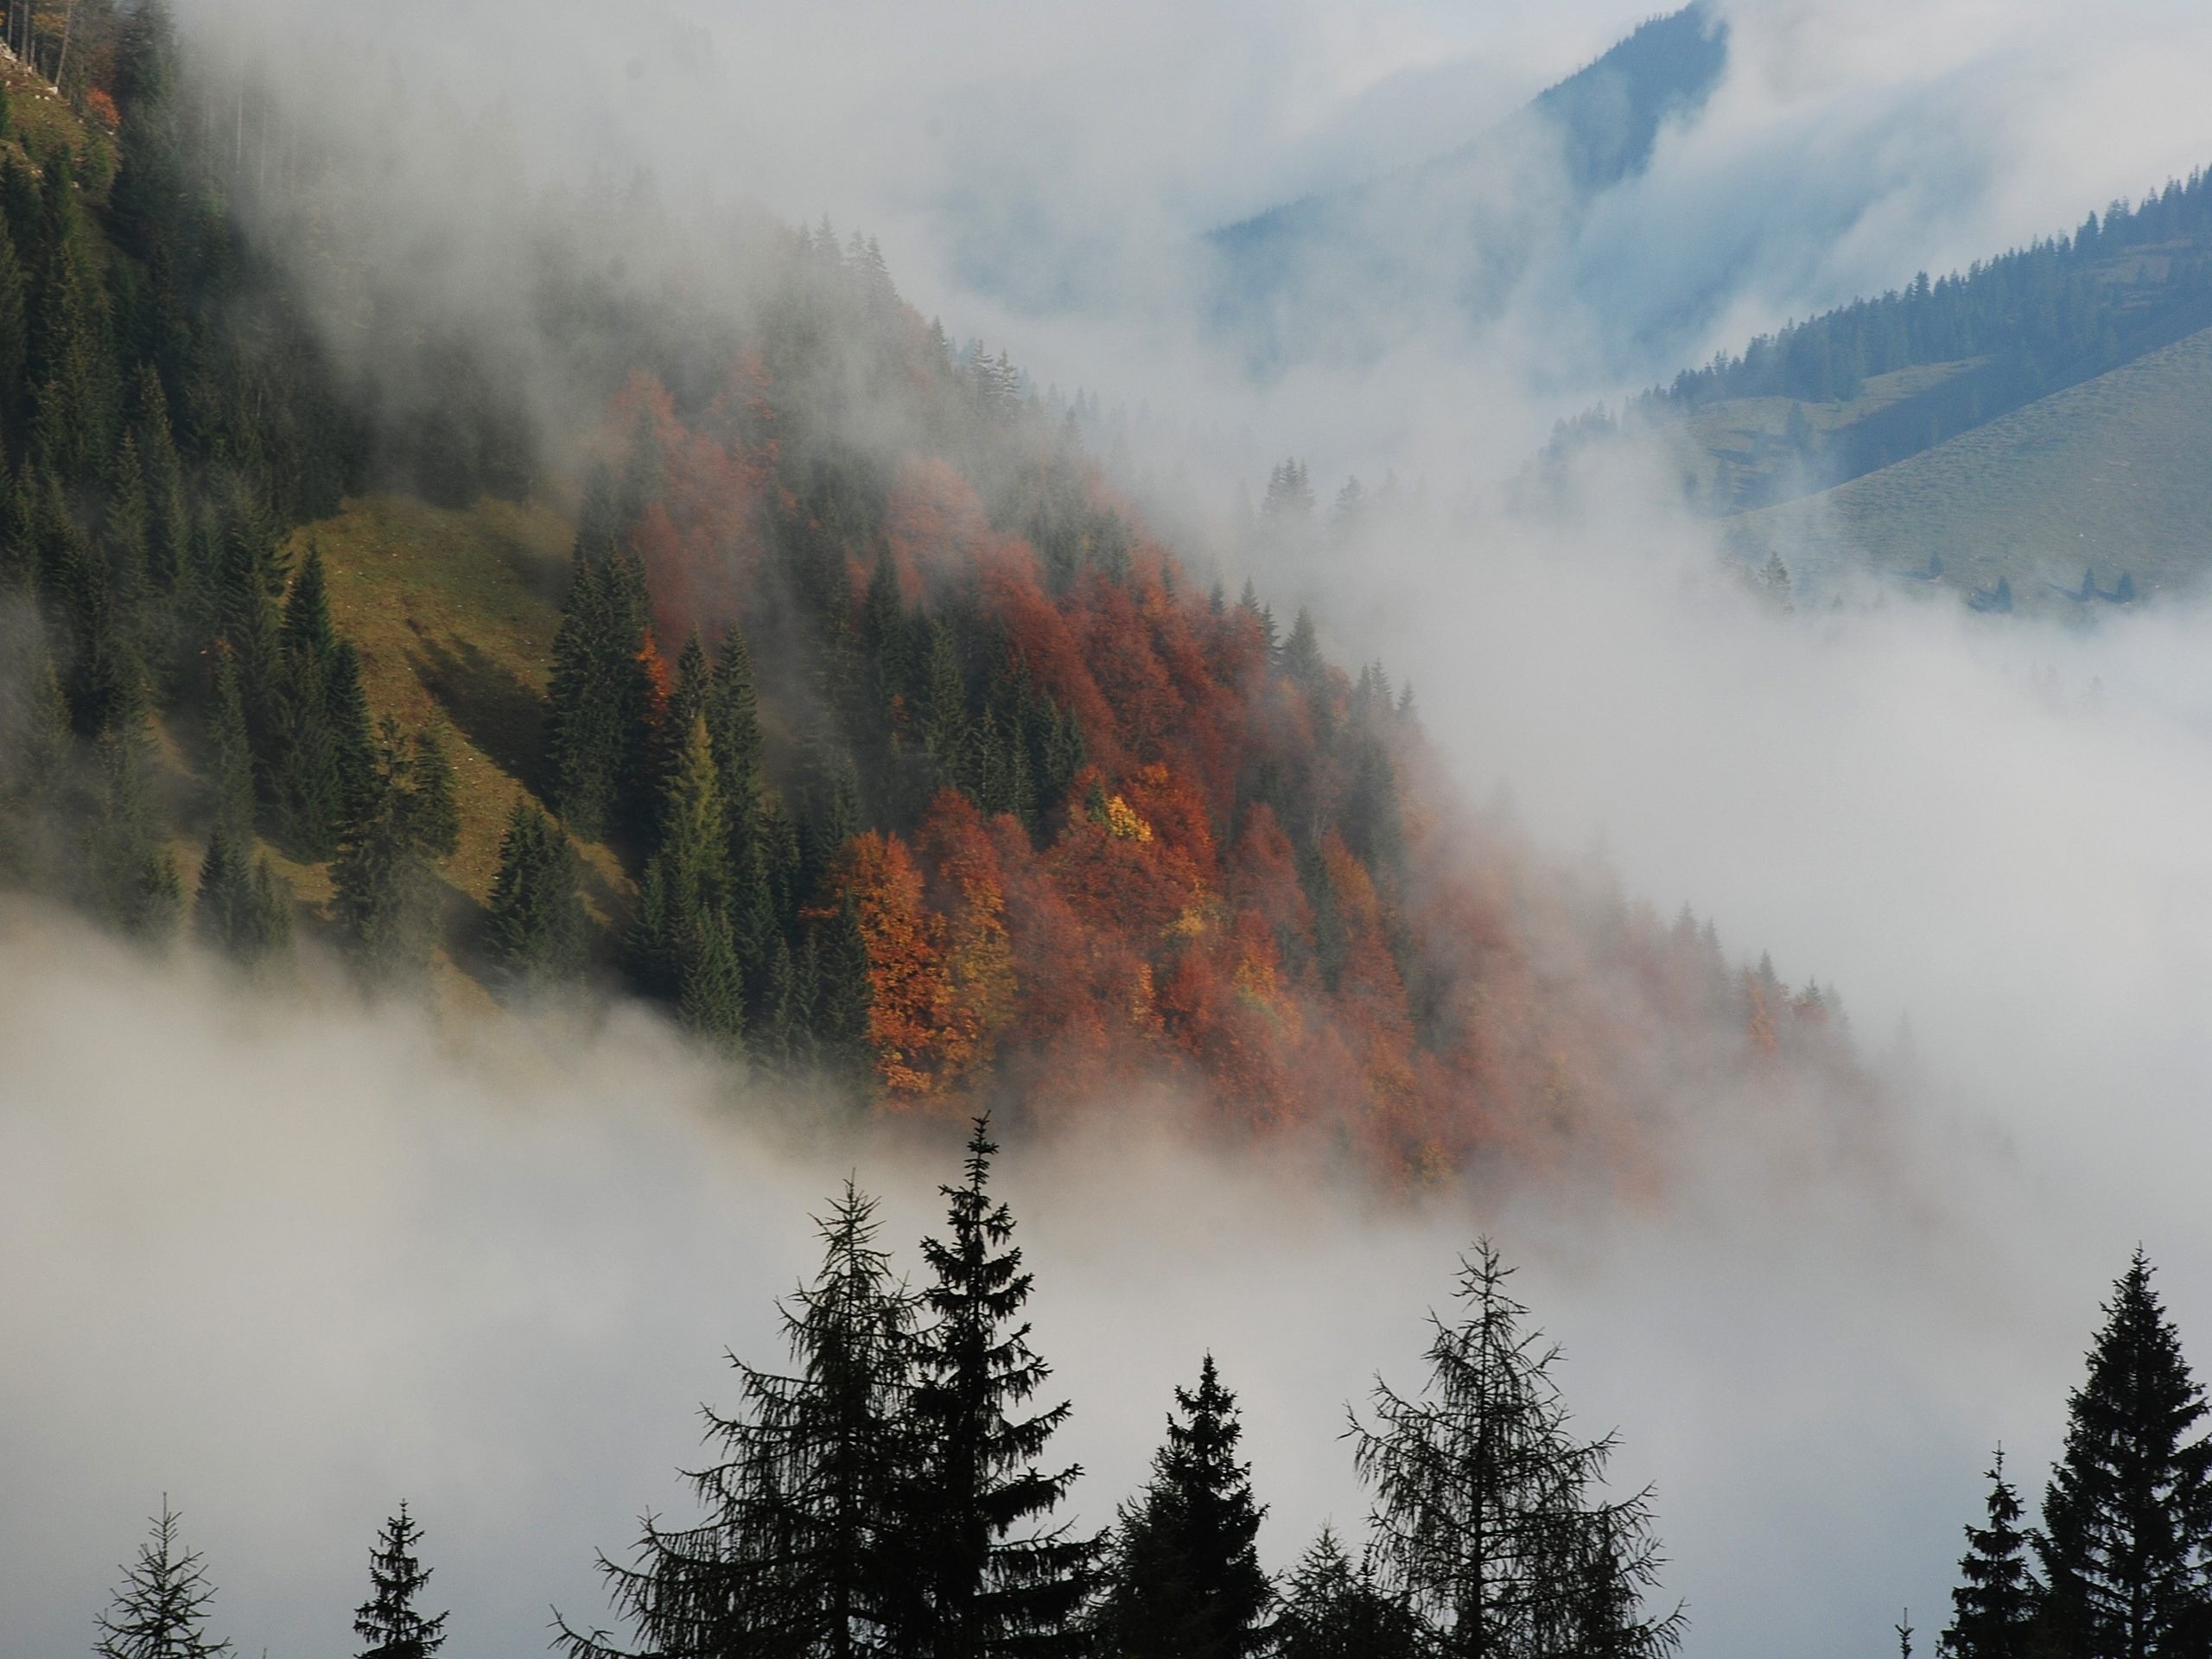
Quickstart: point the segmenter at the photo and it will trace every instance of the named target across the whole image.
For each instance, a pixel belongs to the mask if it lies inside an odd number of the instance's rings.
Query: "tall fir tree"
[[[1155,1452],[1150,1482],[1135,1507],[1124,1506],[1111,1541],[1095,1631],[1102,1651],[1129,1659],[1243,1659],[1263,1649],[1273,1592],[1255,1545],[1263,1511],[1252,1497],[1249,1465],[1236,1457],[1242,1430],[1232,1394],[1221,1385],[1213,1357],[1203,1360],[1198,1388],[1174,1390],[1181,1421],[1170,1416],[1165,1444]]]
[[[457,780],[440,724],[435,721],[416,733],[412,741],[408,804],[410,833],[419,846],[433,858],[443,861],[459,851],[461,825]]]
[[[250,839],[256,817],[253,760],[237,656],[226,645],[218,645],[213,691],[208,710],[210,761],[207,770],[207,791],[212,817],[238,844]]]
[[[573,980],[583,969],[589,943],[589,922],[582,895],[580,863],[564,830],[534,805],[518,799],[501,841],[499,866],[490,898],[487,928],[493,960],[512,982],[524,989],[541,989]]]
[[[996,1659],[996,1656],[1079,1654],[1084,1643],[1076,1617],[1090,1590],[1099,1545],[1047,1519],[1067,1499],[1079,1467],[1046,1473],[1040,1467],[1052,1436],[1069,1417],[1065,1402],[1020,1415],[1051,1374],[1028,1344],[1030,1326],[1020,1317],[1034,1284],[1013,1243],[1014,1213],[988,1190],[996,1147],[980,1117],[967,1146],[963,1182],[940,1189],[948,1201],[947,1237],[925,1240],[922,1251],[931,1278],[922,1297],[926,1323],[918,1337],[910,1421],[916,1453],[903,1496],[891,1645],[912,1659]]]
[[[779,1309],[791,1365],[774,1373],[740,1363],[743,1410],[732,1418],[709,1412],[709,1435],[720,1460],[690,1480],[707,1514],[700,1525],[677,1530],[649,1522],[633,1567],[601,1561],[613,1601],[635,1630],[639,1659],[748,1655],[767,1659],[848,1659],[903,1652],[891,1643],[889,1556],[901,1472],[909,1459],[905,1415],[910,1389],[914,1302],[878,1247],[874,1203],[850,1184],[819,1227],[824,1255],[815,1280]],[[604,1638],[562,1628],[572,1659],[616,1659]]]
[[[641,820],[648,827],[658,804],[652,791],[658,719],[651,664],[650,607],[644,567],[620,540],[628,524],[603,472],[594,475],[587,494],[571,563],[571,580],[554,647],[548,694],[544,769],[553,802],[577,832],[593,838]]]
[[[357,964],[372,978],[400,978],[425,970],[437,931],[440,884],[431,852],[420,837],[412,757],[395,722],[387,716],[380,735],[376,780],[369,810],[349,828],[333,867],[334,908]]]
[[[203,1556],[183,1549],[179,1536],[181,1517],[164,1499],[160,1515],[150,1522],[150,1534],[116,1591],[111,1608],[99,1618],[93,1653],[100,1659],[214,1659],[231,1651],[231,1643],[210,1637],[206,1626],[214,1592],[206,1575]]]
[[[2153,1268],[2139,1247],[2105,1306],[2106,1320],[2088,1357],[2088,1376],[2070,1395],[2065,1446],[2046,1490],[2037,1549],[2046,1583],[2045,1615],[2050,1637],[2068,1659],[2142,1659],[2212,1652],[2212,1442],[2198,1431],[2207,1404],[2151,1281]]]
[[[1608,1503],[1596,1497],[1614,1442],[1574,1439],[1552,1372],[1558,1353],[1523,1325],[1528,1311],[1507,1293],[1509,1269],[1486,1239],[1462,1265],[1459,1318],[1452,1324],[1433,1315],[1429,1384],[1418,1396],[1403,1395],[1378,1381],[1374,1395],[1376,1426],[1354,1425],[1355,1465],[1373,1491],[1374,1558],[1383,1584],[1421,1619],[1428,1643],[1440,1659],[1530,1659],[1547,1654],[1661,1656],[1680,1644],[1681,1613],[1649,1618],[1640,1611],[1641,1594],[1655,1584],[1659,1558],[1651,1532],[1649,1491]]]
[[[98,752],[103,783],[94,816],[87,831],[82,877],[89,906],[94,913],[132,937],[154,944],[167,942],[173,935],[183,909],[183,892],[164,840],[162,821],[152,793],[150,741],[142,730],[132,727],[109,734],[100,741]]]
[[[2001,1446],[1986,1477],[1990,1482],[1986,1526],[1964,1528],[1968,1547],[1960,1563],[1960,1582],[1953,1592],[1954,1618],[1941,1637],[1939,1651],[1947,1659],[2029,1659],[2037,1650],[2034,1638],[2043,1592],[2028,1560],[2029,1535],[2020,1524],[2023,1510],[2017,1491],[2005,1476]]]
[[[444,1643],[448,1612],[427,1616],[418,1605],[432,1573],[419,1559],[421,1530],[404,1503],[383,1528],[371,1551],[372,1597],[357,1610],[353,1628],[361,1643],[357,1659],[432,1659]]]

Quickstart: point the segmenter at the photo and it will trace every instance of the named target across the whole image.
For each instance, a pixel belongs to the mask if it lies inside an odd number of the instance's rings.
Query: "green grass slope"
[[[1964,594],[2008,578],[2019,611],[2071,611],[2078,607],[2045,584],[2077,591],[2087,567],[2107,592],[2127,572],[2145,601],[2193,587],[2212,563],[2212,329],[2204,330],[2096,378],[2045,397],[1916,455],[1809,497],[1738,517],[1729,527],[1741,550],[1758,559],[1772,550],[1802,575],[1842,563],[1902,575],[1927,569],[1931,554],[1942,561],[1942,588]]]
[[[395,717],[409,731],[436,722],[445,730],[458,781],[461,817],[461,848],[442,868],[451,891],[437,976],[448,1000],[474,1001],[472,982],[458,969],[493,885],[505,820],[518,798],[536,798],[543,691],[575,528],[566,512],[541,502],[510,503],[486,498],[465,511],[443,510],[411,497],[376,493],[348,500],[338,516],[302,527],[291,539],[294,554],[315,545],[325,561],[334,622],[362,652],[365,685],[374,715]],[[618,861],[604,846],[583,845],[587,899],[602,920],[620,925],[629,915],[630,888]],[[326,918],[330,892],[327,868],[279,861],[315,923]]]

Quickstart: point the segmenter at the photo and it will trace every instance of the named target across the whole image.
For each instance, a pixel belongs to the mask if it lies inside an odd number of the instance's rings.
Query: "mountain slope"
[[[1589,66],[1548,89],[1505,123],[1455,151],[1370,181],[1281,206],[1211,233],[1207,244],[1215,258],[1213,318],[1262,366],[1310,355],[1359,354],[1382,348],[1398,333],[1446,315],[1463,321],[1487,315],[1536,251],[1567,234],[1592,199],[1645,167],[1663,121],[1700,107],[1726,67],[1726,29],[1700,3],[1647,22]]]
[[[1639,419],[1676,423],[1688,436],[1699,499],[1720,512],[1758,508],[1880,469],[2050,394],[2146,355],[2212,324],[2212,178],[2200,172],[2129,206],[2090,214],[2073,236],[2048,239],[1933,282],[1923,273],[1907,287],[1793,324],[1704,369],[1688,371],[1630,408]]]
[[[2206,329],[2104,374],[2050,396],[1906,460],[1802,499],[1743,516],[1731,529],[1749,553],[1776,550],[1802,575],[1852,563],[1890,573],[1926,573],[1931,554],[1941,559],[1940,587],[1968,594],[2005,580],[2018,609],[2072,611],[2095,601],[2061,596],[2054,586],[2080,596],[2085,568],[2109,594],[2125,574],[2145,599],[2195,587],[2212,561],[2212,329]]]

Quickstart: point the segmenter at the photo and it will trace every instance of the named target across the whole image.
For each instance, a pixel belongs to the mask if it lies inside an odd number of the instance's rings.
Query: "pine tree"
[[[254,789],[252,758],[237,658],[226,645],[217,647],[213,696],[208,714],[211,761],[208,770],[209,807],[216,825],[240,842],[251,836],[254,818]]]
[[[352,823],[367,809],[375,791],[378,760],[374,728],[363,683],[359,652],[352,641],[340,638],[331,657],[325,675],[325,709],[332,744],[335,753],[342,800],[343,822]]]
[[[334,909],[358,963],[373,978],[418,973],[426,967],[437,923],[438,880],[430,855],[418,837],[411,776],[412,764],[395,722],[387,717],[380,738],[374,791],[368,811],[349,829],[333,867]]]
[[[624,526],[635,520],[614,503],[607,478],[595,474],[587,495],[572,562],[570,587],[554,645],[545,737],[545,770],[553,802],[580,834],[596,838],[620,823],[648,830],[659,803],[654,790],[658,725],[646,577],[642,564],[618,540]],[[632,461],[649,447],[643,429]],[[633,467],[632,486],[642,486]]]
[[[183,908],[182,890],[167,849],[149,779],[150,742],[142,730],[124,728],[103,738],[99,745],[104,786],[88,836],[84,868],[86,900],[95,913],[130,936],[151,943],[162,943],[172,936]]]
[[[278,697],[280,734],[271,772],[275,785],[277,838],[301,858],[312,861],[328,858],[336,849],[347,814],[345,785],[336,741],[329,725],[326,658],[312,653],[288,658]]]
[[[1953,1592],[1954,1618],[1941,1637],[1940,1652],[1949,1659],[2029,1659],[2043,1590],[2025,1559],[2029,1536],[2019,1524],[2023,1511],[2017,1492],[2005,1477],[2001,1446],[1986,1477],[1991,1483],[1986,1528],[1965,1527],[1968,1551],[1960,1562],[1961,1582]]]
[[[73,751],[67,704],[43,643],[42,630],[34,612],[15,619],[4,646],[21,665],[18,673],[0,677],[0,874],[29,881],[48,878],[61,864],[65,799],[71,779]]]
[[[607,661],[612,628],[603,565],[587,553],[580,535],[561,623],[554,642],[545,732],[545,773],[550,798],[566,818],[588,837],[601,836],[611,817],[620,782],[622,734],[617,687],[610,683]]]
[[[461,816],[456,778],[438,725],[433,724],[415,734],[410,772],[409,830],[418,846],[433,858],[442,860],[453,856],[460,849]]]
[[[444,1643],[448,1612],[425,1617],[416,1604],[433,1571],[423,1566],[416,1553],[422,1534],[403,1502],[397,1514],[387,1521],[371,1552],[372,1598],[357,1610],[354,1629],[362,1643],[358,1659],[432,1659]]]
[[[206,1576],[202,1555],[183,1551],[178,1540],[180,1516],[164,1499],[160,1515],[151,1522],[150,1541],[141,1545],[136,1561],[126,1569],[110,1610],[98,1619],[99,1638],[92,1651],[102,1659],[213,1659],[232,1650],[230,1643],[209,1637],[205,1630],[207,1616],[214,1592]]]
[[[730,865],[736,869],[755,836],[764,780],[757,694],[748,649],[741,634],[733,626],[715,662],[708,712],[708,724],[727,815]]]
[[[827,1219],[817,1223],[824,1255],[815,1281],[779,1309],[792,1364],[779,1375],[739,1363],[744,1409],[734,1418],[709,1413],[709,1436],[721,1459],[690,1479],[708,1515],[699,1526],[677,1530],[649,1523],[634,1568],[601,1560],[613,1601],[635,1630],[639,1659],[751,1655],[791,1659],[855,1659],[857,1655],[900,1653],[887,1639],[886,1559],[900,1471],[907,1460],[904,1414],[911,1379],[913,1298],[891,1278],[887,1257],[878,1247],[874,1204],[849,1184]],[[561,1626],[562,1640],[575,1659],[615,1659],[605,1640]]]
[[[1423,1651],[1420,1624],[1410,1611],[1378,1585],[1370,1563],[1353,1564],[1332,1530],[1325,1529],[1289,1574],[1281,1593],[1282,1610],[1272,1630],[1274,1659],[1413,1659]]]
[[[1429,1387],[1411,1399],[1378,1382],[1374,1397],[1376,1427],[1354,1426],[1356,1466],[1374,1491],[1373,1548],[1381,1580],[1421,1619],[1437,1654],[1449,1659],[1516,1659],[1556,1654],[1656,1656],[1679,1645],[1681,1614],[1650,1619],[1639,1613],[1640,1593],[1655,1582],[1659,1555],[1650,1533],[1649,1491],[1609,1504],[1594,1498],[1614,1441],[1573,1440],[1552,1372],[1558,1351],[1522,1328],[1527,1311],[1506,1293],[1509,1269],[1485,1240],[1472,1260],[1462,1259],[1460,1321],[1449,1325],[1433,1315]]]
[[[518,799],[500,845],[500,864],[491,894],[487,927],[494,961],[513,982],[526,988],[539,988],[570,981],[582,969],[588,945],[588,922],[581,892],[579,861],[565,832],[537,807]]]
[[[902,1503],[893,1649],[913,1659],[987,1659],[988,1656],[1078,1654],[1084,1643],[1073,1620],[1086,1594],[1098,1545],[1043,1522],[1065,1500],[1080,1468],[1046,1474],[1039,1468],[1047,1446],[1071,1411],[1065,1403],[1017,1417],[1051,1375],[1028,1345],[1029,1325],[1020,1318],[1033,1284],[1011,1241],[1015,1224],[1010,1208],[988,1193],[995,1146],[981,1117],[968,1144],[964,1182],[941,1189],[948,1202],[948,1238],[925,1240],[922,1249],[932,1279],[922,1299],[929,1322],[918,1335],[910,1422],[917,1452]]]
[[[716,909],[700,912],[689,931],[688,947],[679,969],[678,1012],[683,1025],[727,1058],[734,1058],[744,1054],[744,989],[726,917]]]
[[[2107,1318],[2089,1354],[2088,1379],[2071,1395],[2066,1444],[2044,1500],[2044,1529],[2036,1544],[2047,1583],[2046,1614],[2051,1636],[2064,1653],[2088,1659],[2121,1659],[2207,1651],[2212,1624],[2212,1441],[2196,1433],[2207,1405],[2151,1282],[2153,1268],[2139,1247],[2104,1308]]]
[[[183,574],[188,556],[188,516],[181,463],[175,447],[167,399],[157,371],[149,364],[141,365],[135,388],[131,432],[143,467],[147,500],[146,557],[149,576],[161,591],[174,591]]]
[[[969,721],[964,672],[952,633],[941,620],[929,624],[925,672],[927,721],[926,747],[939,783],[972,793]]]
[[[1198,1389],[1174,1390],[1184,1421],[1169,1420],[1166,1443],[1154,1455],[1151,1481],[1135,1507],[1123,1507],[1111,1546],[1096,1635],[1104,1652],[1133,1659],[1239,1659],[1262,1650],[1273,1587],[1259,1563],[1255,1542],[1263,1512],[1252,1497],[1249,1467],[1235,1456],[1241,1434],[1233,1395],[1221,1386],[1212,1356],[1204,1358]]]
[[[226,951],[232,950],[250,900],[251,878],[245,859],[224,824],[219,821],[213,830],[202,861],[194,905],[194,931],[204,944]]]
[[[14,432],[20,419],[29,336],[28,279],[16,245],[4,223],[0,221],[0,419],[4,419],[7,431]]]
[[[849,893],[843,896],[834,916],[809,929],[798,971],[800,1006],[810,1011],[809,1028],[814,1056],[832,1075],[856,1087],[872,1075],[874,1058],[869,1044],[868,1021],[874,995],[867,949],[855,904]]]

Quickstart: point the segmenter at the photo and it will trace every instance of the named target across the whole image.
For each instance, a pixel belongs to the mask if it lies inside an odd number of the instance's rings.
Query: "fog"
[[[1714,916],[1728,947],[1840,988],[1866,1050],[1895,1065],[1895,1163],[1833,1172],[1783,1124],[1693,1145],[1680,1186],[1633,1205],[1594,1187],[1504,1181],[1405,1205],[1319,1179],[1294,1147],[1205,1152],[1139,1116],[1008,1153],[1003,1172],[1039,1280],[1038,1343],[1071,1400],[1081,1516],[1100,1525],[1141,1478],[1173,1385],[1211,1348],[1243,1402],[1271,1564],[1363,1512],[1339,1432],[1376,1370],[1406,1385],[1459,1251],[1486,1230],[1523,1266],[1520,1293],[1568,1352],[1563,1382],[1582,1424],[1621,1429],[1620,1477],[1649,1479],[1696,1652],[1867,1652],[1904,1607],[1931,1637],[1997,1440],[2036,1494],[2101,1297],[2139,1239],[2202,1363],[2212,1351],[2212,1235],[2195,1178],[2212,1150],[2200,1092],[2212,1071],[2212,615],[2183,607],[2075,632],[2018,620],[1999,626],[1867,590],[1777,616],[1744,597],[1655,478],[1609,478],[1563,525],[1439,514],[1338,558],[1255,569],[1268,591],[1317,601],[1332,647],[1414,680],[1427,727],[1471,797],[1505,785],[1537,838],[1570,855],[1600,840],[1630,894]],[[1726,80],[1479,332],[1422,336],[1379,361],[1251,382],[1192,330],[1191,249],[1210,226],[1471,139],[1638,22],[1644,4],[1033,8],[749,5],[394,5],[368,58],[325,8],[200,0],[200,40],[250,21],[301,116],[397,158],[396,248],[447,247],[436,307],[496,310],[506,220],[488,176],[588,193],[649,167],[664,202],[738,204],[880,234],[903,291],[1051,381],[1151,404],[1211,499],[1299,453],[1321,484],[1395,466],[1452,505],[1518,464],[1555,415],[1821,305],[1995,251],[2199,162],[2202,9],[2137,0],[2092,19],[2065,5],[1738,0]],[[422,1519],[458,1651],[540,1653],[550,1612],[603,1618],[591,1554],[623,1548],[647,1506],[683,1513],[699,1402],[735,1402],[722,1349],[776,1358],[772,1304],[812,1262],[808,1219],[849,1171],[880,1195],[906,1269],[954,1156],[942,1134],[813,1125],[796,1103],[733,1093],[642,1014],[532,1028],[442,1029],[415,1011],[246,995],[201,964],[149,963],[35,911],[0,919],[0,1651],[76,1651],[164,1491],[218,1582],[217,1630],[276,1656],[342,1649],[374,1528],[402,1497]],[[431,165],[454,130],[483,136],[482,168]]]

